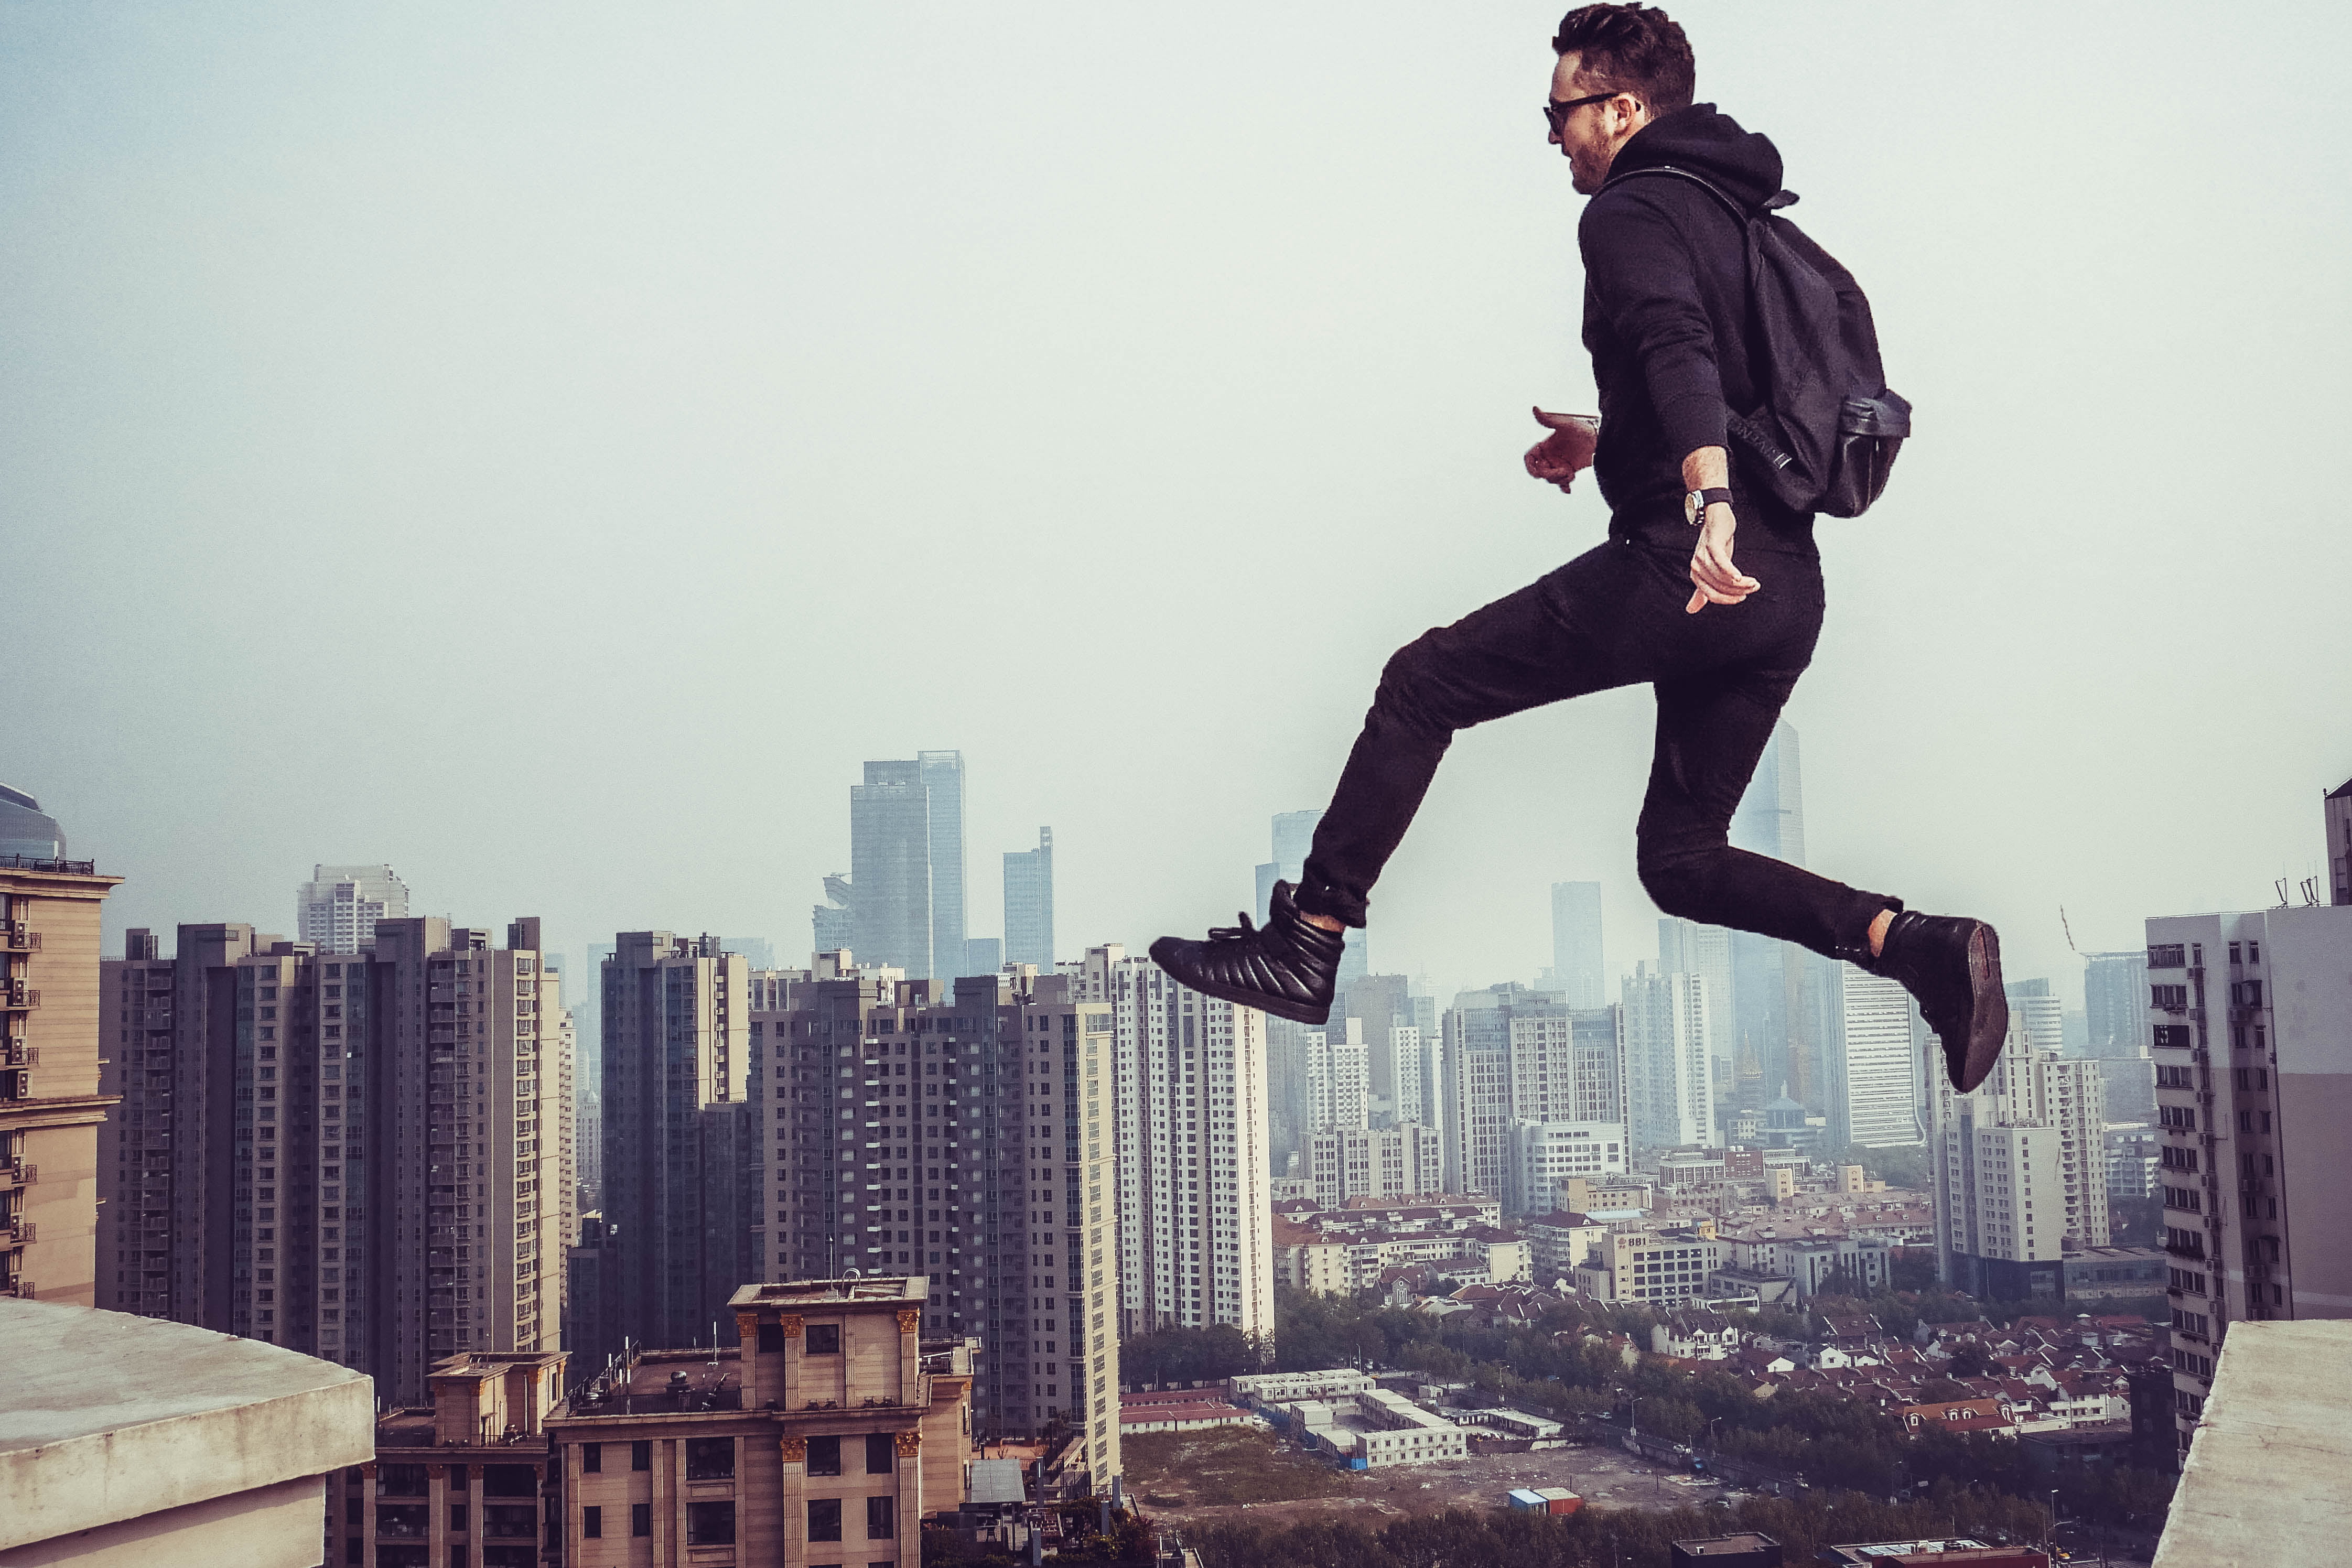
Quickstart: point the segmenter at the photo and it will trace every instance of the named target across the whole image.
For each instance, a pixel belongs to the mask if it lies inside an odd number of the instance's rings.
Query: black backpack
[[[1663,164],[1626,172],[1620,179],[1665,175],[1697,184],[1728,210],[1744,227],[1762,405],[1751,412],[1728,410],[1727,431],[1760,460],[1759,480],[1790,508],[1846,517],[1860,517],[1880,496],[1910,425],[1910,404],[1886,386],[1869,303],[1852,276],[1779,212],[1799,199],[1783,190],[1751,212],[1702,175]]]

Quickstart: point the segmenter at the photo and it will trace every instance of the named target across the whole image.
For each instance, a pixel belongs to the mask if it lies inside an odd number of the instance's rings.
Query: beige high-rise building
[[[922,1521],[962,1504],[972,1448],[972,1342],[922,1336],[927,1279],[881,1276],[745,1286],[730,1300],[726,1347],[645,1351],[611,1376],[585,1383],[545,1418],[560,1532],[549,1542],[549,1557],[577,1568],[634,1568],[642,1564],[740,1563],[788,1568],[918,1568],[924,1559]]]
[[[113,1103],[101,1082],[100,1012],[100,904],[121,878],[98,875],[91,863],[30,854],[0,854],[0,1294],[89,1306],[96,1303],[99,1134]],[[38,813],[27,804],[13,813],[29,819]]]
[[[568,1040],[541,1022],[562,1017],[558,978],[541,965],[537,920],[515,921],[501,949],[488,933],[422,918],[382,921],[373,954],[333,955],[235,923],[182,926],[171,958],[146,931],[130,933],[126,957],[103,966],[110,1038],[110,1086],[124,1103],[100,1151],[104,1194],[100,1305],[269,1341],[369,1372],[390,1400],[421,1400],[432,1363],[463,1351],[552,1352],[560,1341],[573,1177],[561,1139]]]

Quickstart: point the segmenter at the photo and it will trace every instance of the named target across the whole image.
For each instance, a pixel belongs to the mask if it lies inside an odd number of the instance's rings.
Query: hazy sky
[[[969,761],[972,931],[999,931],[999,855],[1055,828],[1063,949],[1220,923],[1248,900],[1272,813],[1323,802],[1386,653],[1597,542],[1598,495],[1563,497],[1518,472],[1531,404],[1590,408],[1569,172],[1541,134],[1554,4],[1198,4],[423,6],[8,5],[0,8],[0,533],[10,635],[0,779],[35,792],[121,886],[107,927],[238,918],[282,930],[313,861],[391,861],[428,911],[482,925],[540,913],[557,947],[646,926],[764,935],[800,954],[822,873],[848,866],[847,793],[863,759],[960,747]],[[2332,73],[2352,37],[2337,6],[1675,5],[1698,52],[1700,94],[1778,141],[1807,228],[1863,278],[1918,432],[1870,517],[1822,523],[1830,623],[1794,705],[1815,867],[2002,926],[2012,974],[2073,976],[2058,908],[2084,949],[2137,946],[2146,915],[2271,902],[2273,879],[2320,872],[2319,794],[2352,774],[2352,503],[2344,496],[2352,141]],[[1479,985],[1549,962],[1548,883],[1601,880],[1614,968],[1655,954],[1631,848],[1653,706],[1637,689],[1465,734],[1374,903],[1374,964]]]

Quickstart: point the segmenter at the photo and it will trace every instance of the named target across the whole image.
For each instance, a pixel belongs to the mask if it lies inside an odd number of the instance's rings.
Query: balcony
[[[0,869],[27,870],[68,874],[95,875],[94,862],[28,856],[20,854],[0,855]]]
[[[41,996],[40,990],[27,987],[21,979],[0,983],[0,1010],[30,1010],[40,1007]]]
[[[42,941],[41,933],[31,930],[22,921],[0,921],[0,952],[33,952],[41,950]]]
[[[40,1048],[27,1045],[18,1040],[0,1041],[0,1067],[26,1067],[39,1065]]]

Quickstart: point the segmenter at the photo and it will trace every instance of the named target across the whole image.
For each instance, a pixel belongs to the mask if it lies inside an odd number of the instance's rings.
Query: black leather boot
[[[1242,913],[1238,928],[1213,928],[1204,942],[1164,936],[1151,944],[1149,956],[1173,978],[1196,991],[1307,1025],[1326,1024],[1336,991],[1336,976],[1344,946],[1344,934],[1325,930],[1308,922],[1296,907],[1291,883],[1277,881],[1272,891],[1266,926],[1258,928]]]
[[[1949,1080],[1959,1092],[1970,1092],[1989,1075],[2004,1044],[2009,1019],[1996,932],[1990,924],[1966,917],[1934,916],[1906,911],[1895,915],[1879,956],[1862,965],[1874,973],[1897,979],[1919,1002],[1923,1017],[1942,1040]]]

